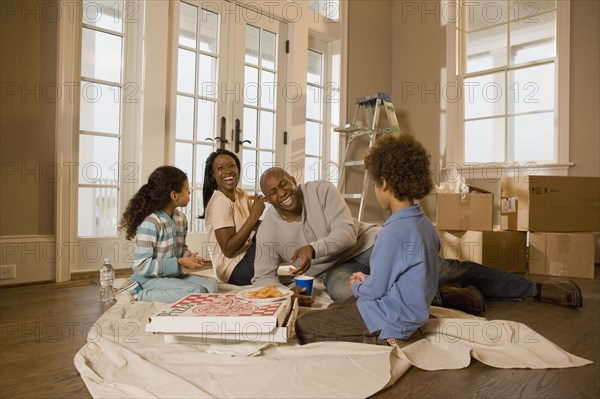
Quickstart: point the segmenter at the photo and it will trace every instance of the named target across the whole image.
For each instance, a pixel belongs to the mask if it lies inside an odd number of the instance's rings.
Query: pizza
[[[276,286],[272,285],[270,286],[263,287],[255,291],[250,291],[243,293],[244,297],[251,299],[259,299],[278,298],[286,295],[280,291]]]

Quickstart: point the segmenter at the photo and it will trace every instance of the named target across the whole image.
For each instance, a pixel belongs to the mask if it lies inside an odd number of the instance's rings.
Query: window
[[[305,160],[304,173],[306,181],[321,179],[323,138],[324,122],[324,82],[323,75],[324,71],[323,62],[323,54],[313,50],[309,49],[308,54],[307,82],[306,105],[306,120],[305,153]]]
[[[222,57],[219,45],[220,34],[219,14],[190,4],[181,2],[179,9],[179,26],[177,62],[177,78],[175,116],[175,165],[187,173],[192,193],[192,200],[184,210],[187,216],[192,231],[204,230],[203,220],[195,217],[203,212],[202,199],[202,188],[205,161],[210,153],[214,151],[215,138],[222,139],[216,132],[218,104],[217,99],[218,89],[217,85]]]
[[[338,43],[327,43],[310,37],[307,64],[306,117],[304,181],[321,180],[328,180],[337,184],[340,137],[338,133],[334,132],[335,128],[339,127],[340,111],[340,98],[339,94],[340,74],[340,55],[336,50]]]
[[[281,160],[283,152],[280,148],[282,139],[278,145],[276,131],[284,132],[285,109],[282,105],[282,87],[285,87],[285,42],[287,34],[287,25],[272,17],[256,13],[256,9],[244,9],[243,5],[222,1],[190,1],[172,4],[179,18],[177,25],[177,52],[173,56],[177,62],[172,77],[174,92],[171,129],[174,134],[174,164],[187,173],[193,193],[192,199],[185,210],[192,232],[205,231],[204,220],[196,217],[204,213],[202,193],[206,158],[217,148],[225,148],[235,153],[241,161],[240,186],[251,194],[259,191],[259,179],[262,172]]]
[[[124,1],[97,1],[83,0],[81,38],[80,91],[79,114],[79,148],[78,213],[78,236],[115,236],[117,231],[121,177],[119,171],[122,135],[121,127],[122,99],[125,94],[123,80],[125,30],[122,15]]]
[[[565,135],[564,120],[568,120],[568,107],[559,102],[562,77],[559,73],[559,63],[568,63],[568,57],[560,58],[560,46],[566,42],[558,36],[559,18],[563,18],[556,1],[529,1],[501,0],[472,2],[460,0],[456,25],[459,52],[457,76],[462,88],[462,101],[459,110],[459,126],[462,148],[458,149],[464,163],[493,163],[505,164],[535,161],[541,163],[557,163],[565,160],[563,144]]]

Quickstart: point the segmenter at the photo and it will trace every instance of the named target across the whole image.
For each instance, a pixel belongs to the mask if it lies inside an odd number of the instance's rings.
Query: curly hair
[[[237,166],[239,172],[241,173],[241,166],[239,158],[232,152],[225,149],[219,149],[209,155],[207,159],[205,164],[205,168],[203,188],[203,201],[204,213],[197,218],[204,219],[207,205],[217,187],[217,183],[214,177],[213,172],[213,165],[214,161],[218,155],[227,155],[234,159]]]
[[[180,192],[183,188],[187,177],[185,173],[176,167],[170,166],[161,166],[154,170],[149,177],[148,183],[144,184],[130,200],[122,216],[119,226],[119,230],[126,232],[126,239],[130,240],[135,237],[137,228],[147,216],[157,211],[165,208],[171,200],[171,191]]]
[[[430,155],[423,145],[410,134],[403,133],[401,134],[391,134],[380,136],[368,153],[365,159],[365,167],[370,177],[378,187],[383,186],[384,180],[387,184],[387,190],[391,190],[392,194],[399,200],[410,199],[421,199],[431,192],[433,185],[430,169]]]

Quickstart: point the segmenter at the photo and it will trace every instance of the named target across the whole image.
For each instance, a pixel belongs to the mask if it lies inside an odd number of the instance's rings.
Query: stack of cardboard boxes
[[[586,278],[594,278],[595,242],[594,232],[600,232],[600,178],[540,176],[501,179],[501,230],[493,230],[493,213],[494,205],[493,194],[480,191],[473,193],[463,194],[437,193],[436,225],[442,246],[441,257],[472,261],[510,272],[527,272],[534,274]]]
[[[600,178],[588,177],[531,176],[519,178],[506,178],[501,180],[501,226],[503,230],[529,231],[529,273],[533,274],[594,279],[595,243],[594,233],[600,232]]]

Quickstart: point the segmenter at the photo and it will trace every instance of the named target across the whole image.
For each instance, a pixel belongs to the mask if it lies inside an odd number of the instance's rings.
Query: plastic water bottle
[[[102,303],[109,304],[113,303],[114,299],[114,292],[113,287],[115,275],[114,269],[110,263],[110,258],[105,258],[101,269],[100,270],[100,299]]]

